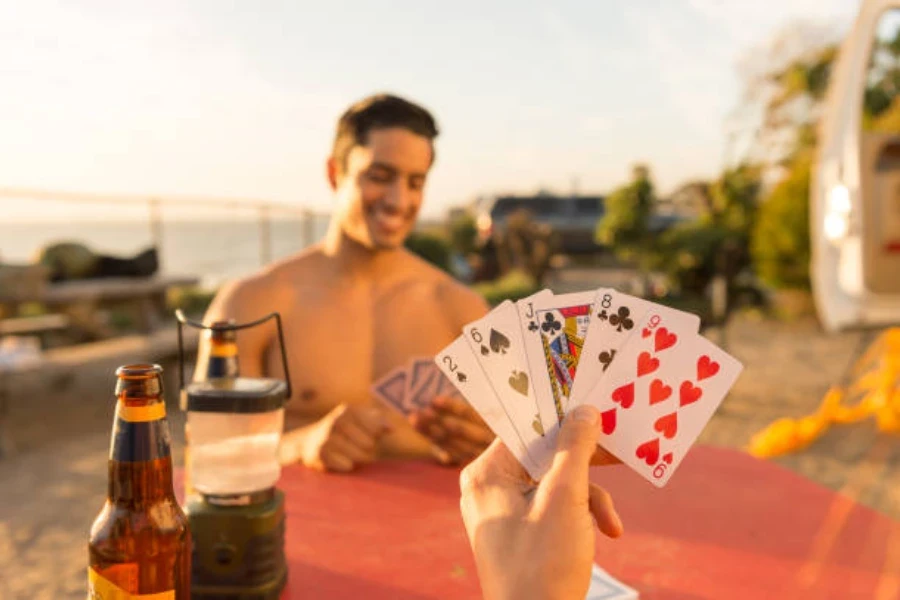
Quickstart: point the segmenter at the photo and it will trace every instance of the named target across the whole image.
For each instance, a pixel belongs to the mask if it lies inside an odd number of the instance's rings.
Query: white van
[[[900,0],[865,0],[853,28],[842,45],[832,72],[819,136],[819,154],[812,181],[810,205],[812,249],[811,277],[817,310],[824,326],[830,330],[900,324],[900,88],[892,95],[873,88],[874,82],[883,80],[887,69],[896,69],[900,81]],[[879,104],[873,94],[881,94],[886,99]],[[895,101],[887,107],[883,105],[889,100]]]

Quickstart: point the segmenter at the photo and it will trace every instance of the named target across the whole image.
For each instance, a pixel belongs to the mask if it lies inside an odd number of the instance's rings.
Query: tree
[[[733,292],[735,281],[750,265],[749,241],[755,222],[758,195],[761,187],[761,171],[756,165],[742,165],[725,171],[719,179],[710,183],[692,182],[692,193],[704,199],[702,203],[705,207],[695,220],[679,224],[662,234],[652,260],[656,269],[665,273],[673,286],[687,294],[704,295],[715,276],[723,276],[729,295]]]
[[[650,234],[649,223],[657,200],[648,168],[643,165],[638,165],[633,168],[631,181],[613,192],[606,198],[604,215],[597,224],[595,238],[599,244],[612,248],[617,257],[624,261],[635,263],[645,272],[652,267],[652,252],[656,239]]]

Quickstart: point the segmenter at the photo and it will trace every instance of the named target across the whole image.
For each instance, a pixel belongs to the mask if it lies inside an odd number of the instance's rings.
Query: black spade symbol
[[[492,351],[496,353],[505,354],[510,345],[509,339],[504,335],[494,329],[491,329],[489,344]]]

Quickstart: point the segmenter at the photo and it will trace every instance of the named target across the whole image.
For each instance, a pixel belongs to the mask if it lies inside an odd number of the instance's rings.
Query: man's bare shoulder
[[[283,310],[296,296],[299,290],[296,282],[303,281],[320,270],[323,263],[323,254],[321,248],[317,245],[285,258],[281,259],[250,275],[229,282],[220,289],[211,307],[212,311],[244,316],[249,312],[258,312],[260,306],[269,306],[277,310]]]
[[[440,308],[455,324],[460,326],[482,317],[488,312],[488,305],[482,296],[444,271],[436,267],[417,256],[410,253],[409,260],[415,264],[415,270],[420,282],[425,280],[432,287],[434,299]]]

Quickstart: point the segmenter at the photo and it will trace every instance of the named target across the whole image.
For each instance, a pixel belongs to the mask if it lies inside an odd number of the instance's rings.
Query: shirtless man
[[[409,423],[374,402],[369,391],[372,382],[412,357],[434,355],[458,335],[463,325],[486,314],[488,306],[480,296],[403,248],[404,241],[413,228],[422,202],[426,179],[434,159],[435,121],[425,109],[394,96],[380,95],[362,100],[349,108],[339,120],[332,152],[327,162],[327,176],[335,196],[334,212],[323,242],[222,288],[210,306],[204,322],[232,318],[243,323],[277,310],[282,316],[294,395],[287,407],[282,462],[299,462],[320,470],[347,472],[380,456],[432,457],[444,464],[464,464],[482,451],[495,436],[462,399],[437,398],[434,407],[412,415]],[[282,376],[274,327],[257,327],[238,334],[239,365],[243,376]],[[208,349],[201,343],[197,372],[203,372]]]

